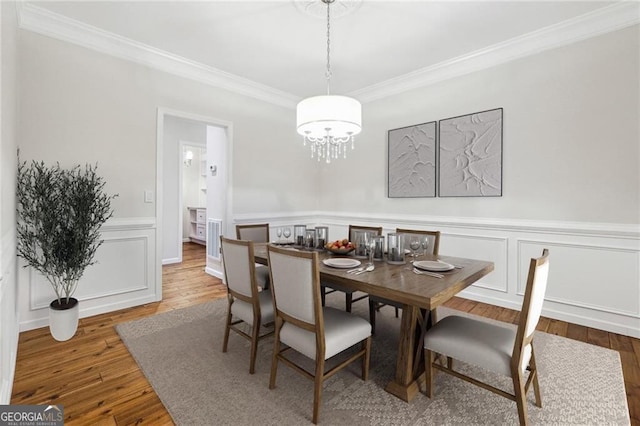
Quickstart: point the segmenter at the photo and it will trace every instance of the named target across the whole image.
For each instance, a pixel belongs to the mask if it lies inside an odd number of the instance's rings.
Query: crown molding
[[[624,1],[591,12],[491,46],[453,59],[353,91],[347,94],[364,103],[377,100],[456,77],[485,69],[527,56],[573,43],[640,23],[640,4],[634,1]]]
[[[547,50],[563,46],[640,23],[640,4],[634,1],[623,1],[574,18],[494,45],[453,59],[353,91],[347,94],[364,103],[377,100],[474,72]],[[85,47],[100,52],[229,91],[287,108],[294,109],[300,97],[173,54],[97,28],[52,12],[46,9],[19,0],[16,4],[18,17],[18,24],[20,28]]]
[[[16,2],[19,28],[71,43],[103,53],[163,71],[168,73],[227,90],[280,106],[294,109],[300,97],[235,75],[135,41],[64,16],[26,2]]]

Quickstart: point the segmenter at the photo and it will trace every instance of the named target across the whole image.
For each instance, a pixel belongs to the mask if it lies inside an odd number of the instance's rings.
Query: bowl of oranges
[[[334,254],[342,255],[346,255],[350,253],[355,249],[355,245],[347,239],[343,239],[341,240],[337,240],[330,242],[325,245],[325,249]]]

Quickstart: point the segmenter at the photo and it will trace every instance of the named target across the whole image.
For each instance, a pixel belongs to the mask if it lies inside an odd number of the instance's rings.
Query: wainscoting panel
[[[495,266],[494,271],[473,285],[475,287],[507,293],[508,291],[508,256],[507,252],[509,239],[502,237],[475,235],[468,235],[453,233],[441,232],[440,248],[439,253],[443,255],[475,259],[481,259],[493,262]]]
[[[149,269],[149,260],[148,251],[149,245],[147,236],[121,238],[105,237],[104,242],[97,252],[96,257],[101,260],[97,263],[88,267],[78,285],[75,297],[83,301],[133,292],[148,289],[150,285],[148,281]],[[46,308],[55,296],[50,284],[43,276],[31,270],[31,310]]]
[[[518,276],[518,295],[524,296],[525,287],[530,258],[540,256],[543,248],[548,248],[552,254],[550,261],[550,275],[545,300],[583,308],[640,318],[640,251],[610,247],[601,247],[583,244],[565,244],[520,240],[518,244]]]
[[[549,285],[543,310],[545,316],[586,326],[640,338],[640,227],[636,224],[584,223],[570,222],[526,221],[499,219],[435,217],[393,214],[372,214],[336,212],[307,212],[303,214],[286,213],[267,216],[261,214],[236,216],[233,223],[270,223],[273,233],[278,226],[292,226],[298,223],[314,226],[329,226],[329,240],[346,237],[348,225],[353,224],[384,227],[384,235],[398,228],[441,230],[440,254],[445,255],[474,258],[493,261],[496,269],[477,283],[460,293],[461,297],[518,310],[521,306],[530,258],[541,256],[543,247],[551,250]]]
[[[156,276],[156,231],[154,219],[143,221],[139,219],[120,219],[110,221],[102,228],[103,243],[96,253],[97,263],[87,268],[79,283],[75,295],[80,301],[80,316],[84,317],[151,302],[161,300],[161,277]],[[30,268],[21,278],[25,281],[26,296],[21,296],[21,331],[48,325],[48,305],[56,296],[47,280]]]

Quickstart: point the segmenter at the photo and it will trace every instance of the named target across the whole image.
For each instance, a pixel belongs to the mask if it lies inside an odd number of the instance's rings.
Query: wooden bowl
[[[334,249],[330,248],[326,245],[325,244],[325,249],[334,254],[341,255],[346,255],[350,253],[355,250],[355,247],[346,248]]]

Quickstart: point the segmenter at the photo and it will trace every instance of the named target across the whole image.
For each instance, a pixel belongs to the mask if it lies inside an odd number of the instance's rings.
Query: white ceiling
[[[29,3],[95,27],[300,97],[323,93],[326,89],[325,75],[326,57],[326,19],[306,15],[291,0],[281,1],[186,1],[34,2]],[[615,2],[581,1],[546,1],[536,2],[514,1],[378,1],[364,0],[353,13],[331,20],[331,59],[333,74],[331,87],[334,94],[348,93],[456,58],[576,17],[610,5]]]

